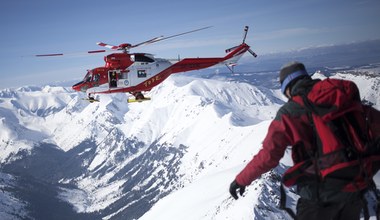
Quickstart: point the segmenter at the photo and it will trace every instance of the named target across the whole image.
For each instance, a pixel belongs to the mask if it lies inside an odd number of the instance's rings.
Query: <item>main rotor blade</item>
[[[205,27],[177,34],[166,37],[162,36],[156,37],[146,41],[136,44],[137,45],[124,44],[117,46],[101,42],[97,42],[97,45],[113,50],[120,50],[124,49],[128,50],[130,48],[134,48],[140,46],[149,44],[153,43],[172,38],[176,37],[195,32],[210,28],[213,26],[208,26],[206,27]],[[53,53],[51,54],[41,54],[35,55],[33,56],[39,57],[58,56],[62,56],[65,54],[61,53]],[[94,50],[92,51],[87,51],[88,54],[107,52],[106,50]]]
[[[78,52],[64,53],[66,54],[62,53],[56,53],[48,54],[44,54],[32,55],[36,57],[41,57],[58,56],[70,55],[91,54],[107,52],[106,50],[94,50],[92,51],[82,52]]]
[[[213,26],[208,26],[206,27],[201,28],[186,32],[170,36],[166,37],[164,37],[156,41],[156,42],[159,41],[160,41],[172,38],[183,35],[199,31],[210,28]]]
[[[95,50],[93,51],[88,51],[87,53],[91,54],[96,53],[108,52],[105,50]]]
[[[147,44],[156,43],[156,42],[172,38],[187,34],[199,31],[210,28],[213,26],[208,26],[206,27],[205,27],[193,30],[178,34],[173,35],[166,37],[162,36],[158,37],[152,39],[135,45],[134,45],[130,47],[135,47]]]
[[[39,57],[55,56],[62,56],[65,54],[61,53],[57,53],[55,54],[39,54],[34,56]]]
[[[148,40],[144,42],[139,43],[135,45],[132,45],[131,48],[137,47],[140,46],[149,44],[154,43],[162,39],[164,37],[162,36],[158,37],[156,37],[152,39]]]
[[[119,46],[116,46],[108,44],[101,42],[97,42],[96,44],[100,46],[102,46],[108,48],[112,50],[116,50],[120,48]]]

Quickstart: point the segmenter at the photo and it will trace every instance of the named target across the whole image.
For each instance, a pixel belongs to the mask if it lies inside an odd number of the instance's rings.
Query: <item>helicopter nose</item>
[[[72,86],[72,89],[79,92],[80,91],[82,91],[83,81],[82,81],[78,83],[76,83],[76,84]]]

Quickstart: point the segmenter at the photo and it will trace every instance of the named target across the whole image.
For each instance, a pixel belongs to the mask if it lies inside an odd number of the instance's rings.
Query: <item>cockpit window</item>
[[[86,82],[90,82],[92,77],[92,72],[88,71],[88,72],[84,78],[84,80],[82,81]]]

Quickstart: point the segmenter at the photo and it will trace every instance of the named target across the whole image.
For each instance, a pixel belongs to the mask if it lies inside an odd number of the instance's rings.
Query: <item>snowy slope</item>
[[[100,95],[101,102],[90,104],[83,101],[84,95],[59,86],[27,87],[14,90],[9,89],[0,91],[0,167],[4,175],[19,175],[35,189],[47,187],[49,194],[41,195],[39,190],[33,191],[35,197],[29,197],[28,185],[22,185],[15,195],[7,193],[9,198],[20,198],[17,202],[23,213],[29,213],[30,217],[40,219],[57,212],[56,219],[89,219],[186,219],[253,219],[287,219],[287,215],[278,209],[279,180],[285,166],[290,164],[289,158],[285,158],[280,166],[249,186],[245,197],[237,201],[232,200],[228,193],[228,186],[235,176],[260,148],[268,126],[284,100],[278,89],[270,83],[264,73],[252,74],[248,77],[235,75],[232,82],[222,77],[211,77],[207,79],[186,75],[174,75],[148,93],[152,101],[126,105],[127,94]],[[365,70],[373,72],[364,75],[341,72],[333,77],[346,77],[359,83],[363,98],[377,105],[380,95],[378,90],[379,78],[377,69]],[[294,206],[296,196],[290,193],[289,205]],[[48,202],[42,207],[38,206],[39,197]],[[5,209],[4,213],[12,214],[12,210]],[[14,180],[14,188],[21,182]],[[34,211],[40,209],[41,215]]]
[[[145,220],[154,219],[252,219],[253,215],[257,219],[287,219],[290,217],[282,211],[278,210],[279,188],[279,174],[284,171],[280,168],[275,169],[275,171],[265,175],[260,179],[255,181],[248,189],[245,197],[235,202],[229,195],[227,191],[230,183],[243,166],[260,147],[260,143],[265,135],[269,121],[262,121],[264,122],[252,125],[252,134],[246,140],[239,143],[231,143],[228,161],[232,163],[225,162],[219,170],[215,170],[195,181],[189,186],[179,190],[173,193],[161,200],[147,213],[141,219]],[[354,81],[358,84],[362,97],[367,100],[375,104],[375,108],[379,106],[380,93],[378,89],[380,72],[378,68],[367,70],[344,71],[332,74],[332,78],[342,78]],[[291,193],[287,193],[290,197],[288,206],[295,208],[296,196]],[[327,78],[319,70],[312,78]],[[283,159],[282,164],[290,165],[289,153],[286,158]],[[243,163],[239,162],[239,158],[243,160]],[[267,181],[274,179],[278,181]],[[366,74],[360,74],[362,72]]]
[[[203,175],[228,168],[236,161],[245,160],[234,152],[233,146],[248,145],[254,140],[253,132],[259,136],[262,132],[252,130],[253,125],[273,117],[281,101],[273,96],[272,91],[264,88],[259,89],[248,84],[242,83],[200,79],[191,77],[176,76],[169,79],[150,93],[152,101],[124,107],[122,102],[127,98],[121,95],[115,97],[112,102],[105,95],[99,98],[103,101],[97,105],[88,106],[82,113],[86,111],[85,115],[91,114],[93,118],[99,118],[95,124],[91,124],[91,118],[75,117],[55,132],[60,137],[67,137],[67,139],[55,140],[59,146],[72,146],[63,143],[73,142],[79,136],[92,137],[92,132],[97,131],[95,139],[98,144],[94,158],[86,165],[89,172],[96,174],[103,169],[112,167],[111,171],[101,177],[92,175],[81,177],[76,180],[79,188],[83,190],[86,198],[84,205],[76,202],[78,211],[92,212],[103,209],[125,195],[120,193],[120,187],[128,183],[128,180],[122,178],[110,183],[129,163],[154,149],[149,143],[153,143],[163,149],[168,149],[165,156],[156,162],[151,159],[153,172],[146,178],[142,179],[140,185],[131,189],[137,191],[146,186],[157,187],[161,194],[167,193],[174,189],[183,187]],[[114,142],[109,138],[109,134],[130,140],[134,139],[142,143],[136,153],[122,161],[118,157],[126,150],[124,146]],[[80,123],[84,124],[79,135],[75,130],[73,134],[67,133],[65,126],[73,129]],[[249,158],[251,148],[246,148],[245,159]],[[176,154],[170,153],[174,148],[181,151]],[[140,171],[136,170],[131,175],[138,175]],[[112,114],[112,127],[108,118]],[[176,168],[173,163],[180,165]],[[168,168],[175,169],[175,173]],[[70,180],[61,180],[62,183]],[[128,205],[121,208],[126,209]]]
[[[15,177],[9,174],[5,174],[0,172],[0,191],[1,189],[0,198],[0,219],[6,220],[19,219],[23,219],[28,217],[28,214],[26,208],[27,204],[16,197],[11,191],[14,191],[17,186],[15,183]]]
[[[340,71],[333,77],[340,78],[350,80],[355,82],[357,85],[359,87],[362,99],[363,99],[373,104],[375,108],[380,109],[380,82],[378,79],[380,71],[380,68],[374,68],[370,66],[366,67],[357,68],[347,71]]]
[[[0,161],[4,162],[8,159],[16,159],[9,156],[23,150],[30,151],[35,143],[41,142],[45,140],[49,140],[52,134],[52,130],[46,123],[48,116],[64,110],[72,97],[66,88],[45,86],[43,87],[25,87],[14,90],[8,89],[0,91],[0,127],[1,131],[0,136],[0,149],[1,147]]]
[[[88,104],[81,101],[82,96],[60,87],[28,87],[15,90],[6,90],[1,93],[1,115],[3,119],[2,130],[9,132],[2,133],[2,148],[8,150],[2,152],[1,157],[4,169],[10,172],[20,172],[31,173],[38,178],[49,175],[48,181],[62,184],[57,190],[60,199],[70,202],[76,211],[82,213],[96,213],[101,211],[111,218],[120,218],[131,209],[136,209],[136,217],[147,211],[132,207],[136,203],[139,207],[143,204],[148,208],[162,197],[174,190],[189,184],[201,176],[228,167],[236,161],[242,161],[240,157],[234,156],[232,146],[242,143],[250,143],[252,139],[252,126],[261,122],[272,118],[282,101],[276,97],[272,90],[256,87],[246,83],[220,81],[180,76],[173,76],[156,88],[149,94],[154,100],[127,106],[125,94],[100,97],[101,103]],[[59,157],[55,162],[50,161],[52,169],[60,171],[52,174],[47,170],[43,172],[37,169],[45,165],[41,162],[25,162],[31,158],[41,158],[45,160],[53,154]],[[60,159],[66,156],[76,167]],[[145,196],[150,199],[146,203],[138,201]],[[151,194],[145,195],[148,190]]]

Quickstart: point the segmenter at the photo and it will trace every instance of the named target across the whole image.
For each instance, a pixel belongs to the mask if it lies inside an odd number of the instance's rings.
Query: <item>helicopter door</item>
[[[118,75],[116,71],[109,71],[109,87],[112,88],[116,88],[117,86],[117,79],[118,81],[117,77],[118,79],[117,75]]]

